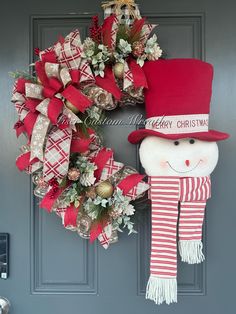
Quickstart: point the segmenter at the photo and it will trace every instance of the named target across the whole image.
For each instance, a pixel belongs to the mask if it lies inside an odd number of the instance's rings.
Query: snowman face
[[[216,166],[218,159],[218,147],[216,142],[210,142],[187,138],[185,139],[173,140],[169,140],[152,136],[151,136],[144,139],[141,144],[139,152],[142,165],[149,176],[168,176],[191,177],[198,177],[210,175]]]

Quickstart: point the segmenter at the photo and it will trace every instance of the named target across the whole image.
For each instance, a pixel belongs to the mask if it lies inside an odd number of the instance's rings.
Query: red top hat
[[[211,64],[195,59],[171,59],[169,60],[159,60],[146,62],[143,69],[147,78],[148,88],[145,92],[145,98],[147,121],[146,119],[145,129],[140,129],[133,132],[129,135],[128,140],[134,144],[148,136],[156,136],[168,139],[194,138],[206,141],[217,141],[227,139],[230,135],[214,130],[209,130],[208,126],[212,88],[213,68]]]

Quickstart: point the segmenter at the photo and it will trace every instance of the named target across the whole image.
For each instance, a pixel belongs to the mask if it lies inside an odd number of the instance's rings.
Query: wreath
[[[145,19],[141,17],[137,5],[131,0],[118,0],[104,3],[105,20],[101,26],[97,17],[93,16],[89,37],[81,41],[79,30],[75,30],[64,38],[60,38],[53,46],[44,50],[34,49],[38,59],[32,66],[32,72],[13,72],[15,80],[12,99],[19,117],[14,127],[17,137],[23,134],[27,136],[27,144],[21,147],[22,152],[16,161],[18,169],[32,175],[32,180],[35,185],[34,194],[41,198],[40,207],[61,216],[64,227],[73,231],[77,231],[80,236],[91,241],[98,239],[104,248],[118,239],[117,232],[127,227],[129,234],[135,232],[132,218],[136,212],[132,202],[143,195],[149,186],[138,171],[115,160],[113,150],[104,146],[97,126],[107,111],[129,104],[143,103],[143,88],[148,87],[142,67],[146,60],[155,60],[161,57],[162,51],[158,45],[156,35],[149,37],[155,25],[145,23]]]

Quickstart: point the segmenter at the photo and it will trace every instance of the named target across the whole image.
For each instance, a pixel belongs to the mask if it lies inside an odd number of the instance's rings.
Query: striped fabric
[[[187,201],[198,201],[205,200],[211,197],[211,185],[210,178],[211,177],[208,176],[204,177],[198,177],[180,178],[180,201],[186,202]]]
[[[179,249],[182,260],[191,264],[203,261],[204,257],[202,250],[202,227],[204,216],[206,201],[211,196],[210,191],[210,177],[191,178],[169,177],[153,176],[148,179],[151,186],[149,195],[152,203],[152,235],[151,244],[150,275],[146,293],[146,298],[153,300],[159,304],[165,301],[168,304],[173,302],[177,302],[177,284],[176,280],[177,270],[177,223],[179,228]],[[179,206],[180,212],[178,210]]]
[[[179,229],[179,250],[182,261],[191,264],[199,263],[204,260],[204,256],[202,252],[202,228],[204,217],[206,202],[207,199],[211,197],[211,186],[210,177],[198,177],[194,178],[180,178],[180,206]]]
[[[176,230],[178,215],[179,187],[179,178],[171,177],[152,177],[150,181],[151,185],[151,189],[150,194],[152,202],[152,248],[150,274],[165,278],[170,277],[176,277],[177,272],[176,263]]]

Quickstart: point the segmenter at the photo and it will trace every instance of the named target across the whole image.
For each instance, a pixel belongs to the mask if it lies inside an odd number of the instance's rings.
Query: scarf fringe
[[[203,245],[201,240],[183,240],[179,241],[179,251],[181,258],[181,259],[183,262],[187,262],[189,264],[197,264],[203,262],[205,258],[203,253],[202,251]]]
[[[147,284],[146,293],[146,299],[149,299],[154,301],[158,305],[164,302],[166,302],[166,304],[171,304],[169,303],[177,302],[177,282],[176,278],[164,278],[156,277],[151,275]]]

